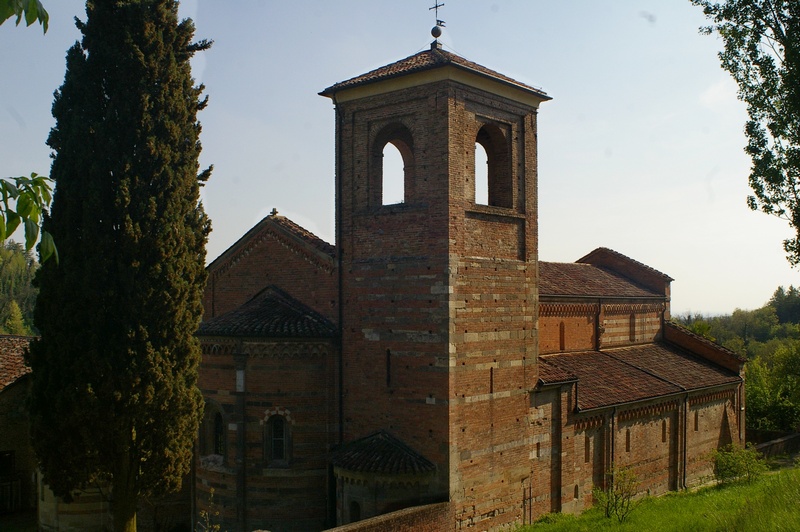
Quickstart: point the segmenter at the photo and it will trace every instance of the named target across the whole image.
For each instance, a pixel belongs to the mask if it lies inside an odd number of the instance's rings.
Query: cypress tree
[[[114,531],[135,531],[137,498],[176,490],[190,467],[193,443],[202,414],[202,397],[196,385],[200,346],[194,337],[202,312],[202,292],[205,281],[205,244],[211,226],[199,200],[199,188],[212,169],[198,173],[200,126],[195,115],[206,103],[190,74],[191,55],[210,46],[210,41],[193,42],[194,25],[190,20],[178,21],[176,0],[89,0],[86,6],[86,22],[75,20],[83,39],[68,51],[65,81],[56,93],[52,110],[56,121],[47,143],[55,151],[50,175],[56,182],[51,214],[43,223],[57,243],[61,262],[47,261],[36,277],[39,290],[34,319],[41,336],[30,348],[28,360],[33,372],[30,404],[33,442],[45,480],[56,494],[69,501],[73,490],[100,480],[110,484]]]

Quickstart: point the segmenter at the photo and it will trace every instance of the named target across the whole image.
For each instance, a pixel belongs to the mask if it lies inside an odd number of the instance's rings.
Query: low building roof
[[[640,285],[628,278],[612,270],[605,268],[583,263],[560,263],[539,261],[539,268],[540,279],[539,290],[540,296],[610,297],[631,298],[659,298],[663,299],[664,295]]]
[[[577,392],[578,410],[587,410],[646,400],[683,392],[688,392],[718,386],[738,384],[743,380],[738,374],[694,356],[689,352],[668,344],[656,343],[616,348],[600,351],[589,351],[544,355],[540,356],[540,378],[543,384],[548,384],[547,379],[557,382],[564,382],[563,375],[574,375],[578,381]],[[558,375],[562,376],[562,381],[558,381]]]
[[[197,331],[198,336],[219,336],[293,338],[299,337],[308,338],[323,338],[332,337],[337,334],[337,327],[323,316],[290,296],[275,286],[268,286],[244,304],[231,311],[203,322]]]
[[[332,461],[333,465],[353,472],[391,474],[418,474],[429,473],[435,471],[435,465],[427,459],[387,432],[382,430],[345,444],[334,454]]]
[[[32,339],[31,337],[11,335],[0,335],[0,392],[23,376],[31,372],[31,369],[25,364],[24,357],[24,353]]]

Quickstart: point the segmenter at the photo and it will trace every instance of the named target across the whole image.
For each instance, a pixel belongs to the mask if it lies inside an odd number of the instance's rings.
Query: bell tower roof
[[[487,83],[496,83],[509,89],[517,95],[513,99],[523,99],[536,104],[552,99],[542,90],[528,85],[468,60],[458,55],[444,50],[438,41],[433,41],[430,48],[401,60],[333,85],[323,90],[320,95],[340,99],[339,94],[352,89],[374,89],[365,91],[364,94],[387,92],[396,88],[419,84],[446,78],[453,79],[480,88]],[[405,78],[406,83],[396,84],[386,84],[380,83]],[[437,75],[422,76],[418,74],[433,74]]]

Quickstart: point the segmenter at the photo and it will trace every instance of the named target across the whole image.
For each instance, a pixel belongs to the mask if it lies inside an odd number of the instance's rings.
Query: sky
[[[781,242],[792,235],[787,222],[747,209],[749,159],[744,152],[746,111],[728,74],[718,66],[719,38],[697,32],[706,22],[701,10],[686,1],[640,0],[446,0],[438,15],[446,24],[441,40],[445,49],[546,92],[552,99],[539,109],[539,257],[548,262],[573,262],[602,245],[672,276],[672,314],[719,314],[764,306],[778,286],[800,285],[799,273],[787,263]],[[429,48],[434,23],[433,0],[195,0],[182,2],[179,15],[194,19],[197,39],[213,39],[213,47],[193,60],[193,76],[205,86],[210,105],[198,115],[203,127],[201,166],[215,165],[211,180],[203,189],[203,203],[214,224],[207,248],[210,263],[273,209],[333,244],[334,240],[334,109],[331,101],[317,93],[329,86]],[[49,173],[50,151],[45,142],[54,121],[50,113],[54,92],[64,80],[66,50],[81,37],[72,19],[85,19],[84,2],[77,0],[43,0],[51,18],[48,32],[7,21],[0,29],[0,177]]]

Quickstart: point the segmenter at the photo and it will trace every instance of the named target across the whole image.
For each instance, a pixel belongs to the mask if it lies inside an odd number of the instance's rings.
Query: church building
[[[213,509],[225,530],[313,531],[351,524],[346,530],[493,530],[529,522],[545,512],[577,512],[592,505],[592,488],[610,482],[607,472],[629,467],[639,479],[641,491],[656,494],[693,485],[711,475],[708,451],[727,443],[744,444],[744,359],[669,322],[671,277],[610,249],[598,248],[573,263],[541,262],[538,255],[537,116],[539,106],[551,99],[546,93],[447,51],[435,40],[428,50],[324,89],[335,110],[336,245],[325,242],[274,210],[208,266],[204,320],[198,333],[203,351],[199,385],[207,402],[193,472],[197,511]],[[383,152],[390,143],[403,158],[402,201],[387,200]],[[475,147],[486,153],[487,182],[477,179]]]

